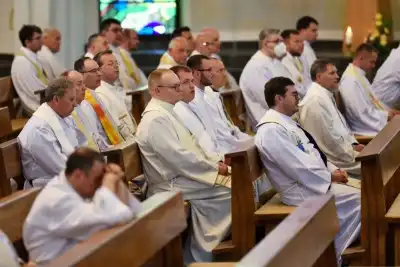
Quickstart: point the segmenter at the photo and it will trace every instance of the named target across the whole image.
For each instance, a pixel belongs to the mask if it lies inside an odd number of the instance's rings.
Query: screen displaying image
[[[155,35],[168,34],[172,33],[176,26],[177,16],[177,0],[116,0],[99,0],[99,7],[101,20],[109,18],[114,18],[120,21],[123,28],[128,28],[136,30],[139,35]]]

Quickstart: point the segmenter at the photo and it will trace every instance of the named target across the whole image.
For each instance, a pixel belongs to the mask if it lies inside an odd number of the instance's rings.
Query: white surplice
[[[40,99],[39,95],[34,94],[35,91],[43,89],[48,86],[44,83],[38,78],[35,67],[29,60],[33,61],[39,68],[43,68],[38,60],[37,54],[28,49],[22,46],[20,50],[25,56],[16,54],[12,63],[11,70],[11,75],[14,87],[18,95],[21,100],[23,106],[26,111],[31,114],[40,106]]]
[[[113,119],[117,124],[118,130],[125,140],[133,138],[136,131],[137,126],[135,121],[132,115],[129,111],[125,104],[125,92],[123,88],[109,84],[101,80],[101,84],[95,91],[98,97],[99,97]]]
[[[95,55],[94,55],[90,52],[86,52],[84,55],[84,57],[87,57],[93,59]]]
[[[312,82],[311,78],[308,64],[306,60],[305,60],[301,57],[295,57],[288,52],[284,58],[282,59],[282,63],[286,68],[290,74],[290,77],[292,81],[296,84],[296,88],[301,97],[303,97],[306,93],[308,88]]]
[[[325,165],[318,152],[305,134],[291,118],[280,113],[270,108],[266,113],[258,125],[258,130],[255,138],[255,142],[260,154],[262,161],[272,185],[279,192],[282,202],[288,205],[293,205],[298,206],[305,200],[315,196],[331,193],[335,196],[335,202],[339,220],[340,230],[336,237],[335,244],[338,258],[343,252],[359,235],[361,227],[361,195],[359,189],[336,183],[331,183],[331,174]]]
[[[388,113],[384,108],[380,109],[374,104],[373,99],[376,98],[372,91],[372,87],[365,75],[366,75],[364,71],[358,67],[350,63],[343,74],[340,83],[340,93],[345,109],[345,116],[351,131],[355,134],[369,136],[374,136],[381,131],[387,122],[388,117]]]
[[[254,130],[257,123],[269,108],[265,100],[264,91],[265,84],[274,77],[282,76],[290,78],[290,74],[283,65],[280,60],[269,57],[259,50],[253,55],[244,68],[240,78],[240,87],[242,91],[246,106],[247,112],[252,124]]]
[[[333,94],[318,84],[314,82],[309,88],[306,95],[299,104],[299,122],[305,130],[309,132],[316,141],[321,150],[325,153],[329,161],[340,168],[343,169],[356,176],[360,175],[361,163],[354,160],[359,153],[353,149],[352,144],[357,143],[357,141],[349,129],[343,116],[337,108]]]
[[[157,69],[169,69],[174,66],[179,65],[172,57],[172,56],[169,55],[168,51],[167,51],[161,56],[159,64],[157,67]]]
[[[187,129],[195,138],[198,144],[207,155],[212,155],[223,161],[224,155],[217,145],[216,141],[211,138],[199,117],[189,108],[187,103],[180,101],[174,105],[174,111],[179,117]]]
[[[102,186],[97,190],[91,200],[82,198],[71,185],[62,171],[58,176],[54,177],[40,193],[35,200],[23,226],[23,241],[29,253],[30,259],[41,266],[65,252],[79,242],[84,240],[97,231],[111,227],[131,220],[141,209],[140,202],[127,192],[129,198],[128,205],[124,204],[116,195],[107,188]]]
[[[44,112],[47,112],[50,118],[52,115],[54,121],[59,124],[57,130],[44,119],[33,114],[17,138],[21,151],[21,158],[24,178],[26,179],[25,187],[28,189],[30,184],[36,187],[41,187],[46,184],[65,167],[66,160],[69,155],[75,148],[79,146],[74,126],[70,124],[67,120],[60,117],[45,103],[41,106],[47,106]]]
[[[221,147],[226,148],[230,148],[229,152],[235,147],[239,145],[243,142],[246,142],[254,138],[249,135],[240,131],[238,127],[234,125],[232,121],[231,121],[222,101],[221,96],[219,92],[216,92],[209,86],[204,89],[204,100],[207,105],[207,108],[210,110],[216,126],[216,133],[217,141]]]
[[[386,105],[391,108],[399,108],[400,104],[400,70],[399,66],[400,62],[400,47],[396,49],[393,49],[388,57],[382,65],[378,70],[372,84],[372,89],[377,97]]]
[[[312,65],[317,58],[315,53],[309,42],[305,40],[304,43],[304,49],[301,57],[306,63],[307,61],[308,71],[310,71]]]
[[[152,98],[145,110],[137,131],[136,137],[142,157],[144,173],[149,185],[149,195],[165,191],[181,191],[185,200],[191,203],[191,219],[193,231],[185,247],[185,265],[194,261],[203,262],[212,261],[212,251],[227,234],[231,224],[231,190],[227,187],[215,185],[218,175],[217,160],[211,160],[207,159],[204,152],[197,145],[195,140],[180,121],[179,117],[173,112],[173,105],[156,99]]]
[[[47,46],[43,45],[42,46],[41,50],[37,53],[39,62],[41,63],[44,69],[49,80],[49,81],[53,80],[57,78],[66,70],[64,66],[61,65],[59,61],[56,57],[54,53],[50,51],[50,50]]]
[[[1,261],[0,266],[3,267],[20,267],[19,260],[15,250],[12,244],[6,235],[0,230],[0,257]]]

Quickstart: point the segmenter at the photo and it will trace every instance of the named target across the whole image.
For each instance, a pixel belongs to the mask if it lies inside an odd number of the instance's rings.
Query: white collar
[[[314,87],[315,87],[317,92],[320,92],[330,97],[331,98],[335,97],[334,96],[334,94],[330,91],[319,84],[315,82],[313,82]]]
[[[37,60],[37,54],[32,51],[29,49],[25,47],[21,47],[20,49],[23,53],[24,54],[29,57],[33,59]]]
[[[54,54],[46,45],[42,45],[41,50],[43,52],[53,55]]]
[[[366,72],[357,66],[351,63],[350,64],[358,74],[364,77],[366,76]]]

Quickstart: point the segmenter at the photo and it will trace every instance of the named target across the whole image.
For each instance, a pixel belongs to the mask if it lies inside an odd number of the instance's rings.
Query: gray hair
[[[327,70],[327,66],[330,65],[336,65],[330,59],[323,58],[315,60],[311,67],[310,72],[311,77],[312,81],[315,81],[318,74],[325,72]]]
[[[269,37],[270,35],[275,34],[279,34],[281,30],[277,29],[264,28],[264,29],[260,31],[259,36],[259,47],[261,50],[263,43],[263,41]]]
[[[67,77],[60,77],[50,82],[48,86],[45,90],[45,102],[49,102],[53,100],[54,96],[62,97],[64,96],[67,89],[73,88],[73,83],[70,81],[65,78]]]

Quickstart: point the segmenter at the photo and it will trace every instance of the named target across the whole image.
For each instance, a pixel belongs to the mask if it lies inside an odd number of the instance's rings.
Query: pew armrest
[[[281,221],[294,211],[297,208],[294,206],[290,206],[283,204],[280,200],[279,194],[277,194],[273,197],[266,203],[257,210],[254,215],[257,221],[277,221],[275,220]]]
[[[47,90],[45,89],[42,89],[34,91],[34,95],[39,95],[45,92]]]
[[[230,95],[237,94],[241,93],[241,90],[239,89],[228,89],[230,90],[225,90],[220,92],[220,94],[222,97]]]
[[[355,135],[355,137],[358,142],[358,143],[366,145],[376,136],[367,136]]]
[[[217,262],[213,263],[194,263],[189,265],[189,267],[235,267],[236,265],[236,263],[232,263]]]
[[[125,94],[129,96],[129,95],[133,95],[140,94],[143,92],[148,90],[148,86],[142,86],[142,87],[135,89],[127,89],[125,90]]]
[[[400,223],[400,194],[399,194],[394,201],[390,207],[388,211],[385,216],[386,221],[390,223]]]

